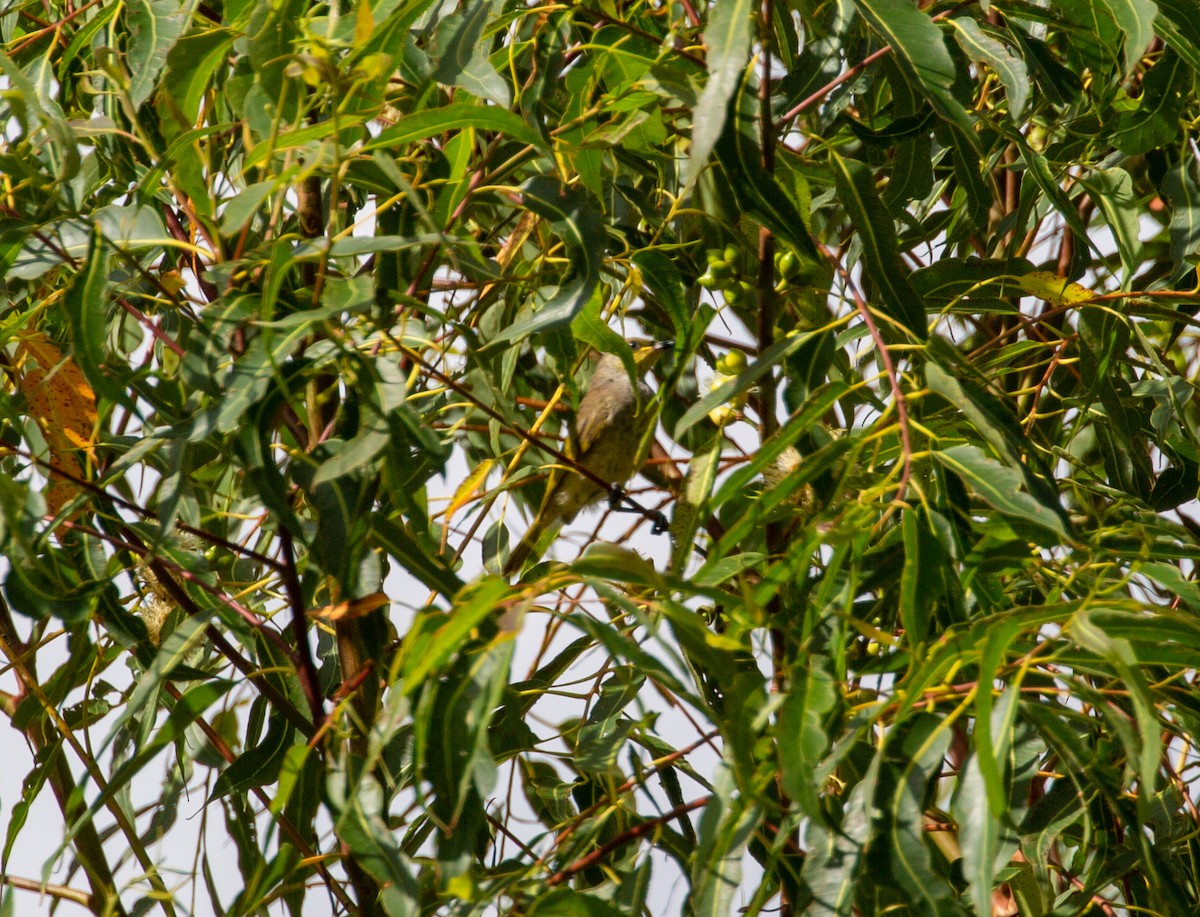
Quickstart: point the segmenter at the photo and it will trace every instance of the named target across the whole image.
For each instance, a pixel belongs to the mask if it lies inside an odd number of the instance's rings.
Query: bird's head
[[[663,340],[654,342],[633,342],[633,358],[637,373],[639,377],[650,369],[663,353],[673,348],[674,340]]]

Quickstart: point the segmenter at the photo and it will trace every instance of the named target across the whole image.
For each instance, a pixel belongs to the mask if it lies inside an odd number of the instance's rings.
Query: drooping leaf
[[[1023,519],[1062,538],[1067,537],[1060,509],[1040,502],[1030,495],[1021,491],[1022,477],[1020,473],[996,461],[974,446],[962,445],[935,452],[934,457],[949,469],[962,477],[981,499],[1002,513],[1015,519]]]
[[[436,61],[432,75],[436,81],[460,86],[478,97],[488,99],[503,109],[509,106],[512,97],[507,83],[489,61],[486,45],[483,41],[485,29],[491,20],[496,4],[490,0],[472,0],[459,14],[441,19],[434,33],[431,57]]]
[[[968,111],[955,95],[956,71],[954,62],[945,45],[941,31],[926,13],[914,6],[882,0],[854,0],[859,12],[891,47],[905,73],[926,96],[942,118],[954,125],[963,139],[975,137]]]
[[[1009,114],[1015,120],[1019,120],[1023,115],[1028,97],[1029,79],[1027,68],[1022,58],[1013,53],[995,34],[985,29],[969,16],[952,19],[956,37],[966,53],[976,60],[982,61],[997,73],[1003,83],[1009,99]]]
[[[751,24],[754,5],[748,0],[733,0],[714,5],[704,34],[708,79],[696,106],[685,184],[691,184],[700,173],[725,129],[730,102],[734,97],[750,55],[752,34]]]
[[[907,277],[907,272],[902,263],[892,220],[876,193],[870,172],[863,163],[834,155],[832,162],[840,196],[862,236],[862,254],[865,271],[880,292],[884,311],[921,341],[927,336],[926,319],[920,300]]]
[[[154,93],[160,73],[166,67],[169,53],[187,27],[192,4],[175,0],[130,0],[126,14],[129,39],[127,58],[130,75],[129,95],[134,108],[138,107]]]

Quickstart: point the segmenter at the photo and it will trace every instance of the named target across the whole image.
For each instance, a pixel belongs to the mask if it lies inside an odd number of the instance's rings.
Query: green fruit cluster
[[[740,251],[735,245],[729,244],[723,249],[710,249],[707,253],[708,270],[697,280],[703,288],[715,292],[719,290],[727,304],[735,305],[753,294],[754,287],[743,276],[739,269]]]
[[[753,295],[754,285],[748,281],[739,266],[741,252],[735,245],[729,244],[723,249],[710,249],[707,253],[708,269],[698,279],[699,284],[705,289],[715,292],[720,291],[727,305],[736,305]],[[777,251],[774,258],[775,274],[778,280],[775,288],[777,292],[784,292],[797,286],[804,286],[813,282],[818,271],[817,265],[791,251]]]

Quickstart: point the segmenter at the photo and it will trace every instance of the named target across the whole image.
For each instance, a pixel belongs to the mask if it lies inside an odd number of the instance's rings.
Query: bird
[[[576,415],[573,434],[568,440],[566,455],[609,484],[607,488],[570,468],[556,467],[551,472],[540,508],[525,535],[510,555],[504,567],[506,577],[518,573],[535,550],[546,532],[562,524],[571,522],[581,509],[612,493],[632,477],[640,465],[638,451],[645,433],[654,418],[648,406],[653,393],[641,379],[663,353],[674,345],[674,341],[660,341],[637,346],[632,353],[638,384],[636,392],[620,356],[611,353],[602,355],[589,381]]]

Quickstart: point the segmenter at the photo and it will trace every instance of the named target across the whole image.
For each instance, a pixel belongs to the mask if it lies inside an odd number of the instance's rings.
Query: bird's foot
[[[670,527],[669,521],[665,514],[661,511],[655,511],[652,516],[653,520],[653,525],[651,531],[653,535],[659,535],[667,532]]]
[[[608,505],[610,510],[616,512],[636,512],[637,510],[623,505],[628,496],[625,490],[621,486],[613,484],[609,486],[608,499]]]
[[[648,511],[631,500],[625,490],[620,485],[610,485],[608,493],[608,505],[611,511],[640,513],[652,520],[652,534],[657,535],[665,533],[669,530],[669,520],[662,511]],[[625,505],[628,500],[630,505]]]

